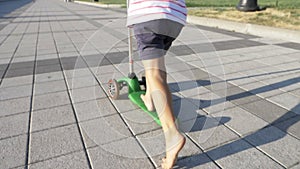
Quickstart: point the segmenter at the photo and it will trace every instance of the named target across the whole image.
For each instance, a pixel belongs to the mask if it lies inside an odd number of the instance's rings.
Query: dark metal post
[[[261,10],[259,6],[257,4],[257,0],[240,0],[240,1],[236,8],[240,11],[256,11]]]

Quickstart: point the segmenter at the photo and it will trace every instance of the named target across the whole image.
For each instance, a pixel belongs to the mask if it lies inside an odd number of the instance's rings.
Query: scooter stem
[[[133,52],[132,41],[133,41],[132,36],[132,30],[129,26],[128,31],[128,37],[129,53],[129,74],[135,73],[134,72],[134,61],[132,56]]]

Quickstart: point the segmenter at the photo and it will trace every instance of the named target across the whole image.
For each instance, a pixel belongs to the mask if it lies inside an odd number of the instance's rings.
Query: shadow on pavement
[[[0,18],[6,18],[6,15],[11,13],[20,8],[32,2],[32,0],[0,0]],[[7,17],[10,18],[16,18],[17,16],[13,17]]]
[[[271,130],[274,130],[273,126],[284,119],[286,119],[286,116],[290,116],[291,115],[289,114],[293,112],[287,112],[287,113],[277,119],[267,126],[249,135],[243,137],[238,140],[232,142],[213,149],[206,152],[205,153],[209,155],[214,161],[246,150],[253,148],[251,145],[255,146],[256,147],[264,145],[278,140],[281,139],[287,135],[287,131],[291,126],[299,121],[299,118],[296,119],[298,120],[294,120],[289,123],[282,128],[280,128],[280,129],[285,132],[279,132],[276,134],[272,134]],[[195,155],[193,155],[197,158],[191,162],[185,163],[180,163],[180,160],[183,160],[189,158],[190,156],[186,157],[182,157],[182,158],[177,161],[179,161],[177,165],[178,168],[192,168],[212,161],[208,160],[201,160],[200,156],[205,156],[202,152],[201,154]],[[300,104],[296,105],[291,111],[300,107]],[[245,144],[245,142],[249,143],[250,144]]]
[[[289,111],[288,111],[283,115],[272,122],[268,125],[253,133],[242,137],[238,140],[232,142],[213,149],[205,152],[211,159],[216,160],[247,150],[253,148],[253,146],[258,147],[281,139],[287,135],[288,129],[300,120],[298,112],[300,108],[300,104],[298,104]],[[271,84],[251,90],[231,95],[226,97],[226,101],[231,101],[251,96],[255,96],[255,94],[266,92],[284,87],[295,84],[300,82],[300,77],[294,78]],[[204,158],[205,154],[201,152],[201,154],[179,158],[178,162],[177,167],[182,168],[191,168],[211,162],[211,161]],[[224,97],[219,99],[211,100],[198,100],[192,99],[193,102],[198,101],[201,103],[199,108],[205,108],[210,106],[219,104],[224,102]],[[204,80],[198,80],[197,83],[204,86],[212,84],[208,81]],[[286,123],[277,130],[274,126],[278,123],[289,120],[288,123]],[[188,159],[189,159],[189,162],[183,162]],[[274,134],[273,130],[278,131]],[[187,82],[178,82],[181,83],[189,83]],[[188,88],[184,89],[188,91]],[[196,159],[191,159],[194,157]],[[175,84],[169,84],[174,85]]]

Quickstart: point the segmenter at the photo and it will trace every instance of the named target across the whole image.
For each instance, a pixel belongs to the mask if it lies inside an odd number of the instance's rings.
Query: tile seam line
[[[278,163],[278,162],[269,156],[268,155],[269,158],[277,163]],[[264,152],[261,153],[266,154]],[[230,127],[229,130],[231,130]],[[258,150],[260,151],[259,148]],[[234,84],[234,86],[235,86],[235,85]],[[238,86],[237,85],[237,87],[238,87]],[[234,132],[234,131],[233,130],[233,132]],[[249,144],[250,144],[250,143],[249,142]],[[279,164],[280,166],[280,163]]]
[[[45,32],[40,32],[41,35],[47,34],[51,34],[51,32],[49,31],[43,31]],[[97,30],[98,29],[94,29],[90,28],[92,29],[81,30],[84,32],[93,31],[93,30]],[[11,36],[19,36],[22,34],[18,33],[15,33],[11,34]],[[55,33],[65,33],[62,31],[52,31]],[[35,33],[30,33],[32,32],[26,34],[31,35]],[[4,35],[0,35],[0,36],[4,36],[9,34],[2,34]],[[71,32],[75,32],[73,31],[68,31]],[[48,23],[47,21],[46,23]]]
[[[25,30],[24,31],[20,39],[18,44],[15,49],[12,56],[10,58],[9,63],[8,63],[4,72],[1,79],[0,80],[0,86],[1,86],[4,79],[9,69],[10,65],[11,65],[13,60],[15,57],[16,53],[19,48],[22,41],[29,26],[29,23],[28,23]],[[14,30],[16,30],[17,26],[16,26]],[[8,35],[7,38],[9,37]],[[2,45],[1,43],[0,45]]]
[[[225,81],[225,83],[229,83],[229,84],[242,90],[244,92],[242,93],[247,92],[248,92],[252,94],[250,95],[252,95],[257,97],[268,102],[273,104],[274,105],[278,106],[284,109],[288,112],[291,111],[284,107],[271,101],[266,98],[264,98],[256,94],[250,92],[252,91],[250,90],[251,91],[246,90],[235,84],[230,82],[231,81],[226,81],[221,79],[222,80],[220,81]],[[208,73],[211,76],[215,78],[216,78],[220,79],[220,78],[218,78],[218,77],[214,75],[209,73],[202,68],[197,68],[204,72]],[[238,106],[237,104],[233,103],[234,104],[237,106]],[[292,111],[294,113],[297,115],[298,114]],[[191,65],[189,66],[193,66],[193,67],[195,66]],[[206,88],[208,87],[203,86]],[[259,82],[261,82],[260,80]]]
[[[259,151],[265,155],[270,159],[280,165],[281,167],[286,168],[288,168],[278,160],[273,157],[263,150],[260,147],[256,146],[249,141],[243,138],[247,136],[240,136],[240,134],[236,132],[236,131],[232,129],[228,126],[222,123],[224,127],[225,127],[238,136],[238,139],[233,139],[221,145],[225,145],[231,141],[242,140],[246,142]],[[271,126],[276,128],[283,132],[282,130],[278,128],[274,125],[270,125],[267,121],[268,125],[261,129],[263,129]],[[262,119],[256,115],[246,110],[242,107],[240,107],[242,109],[250,113],[256,117],[266,122],[266,121]],[[298,140],[300,140],[289,133],[285,132],[287,135],[289,135],[294,138]],[[209,114],[206,110],[202,109],[206,114],[210,115]],[[232,84],[230,85],[232,85],[239,88],[244,91],[244,90],[239,87],[240,86],[236,86]],[[231,103],[238,107],[239,107],[236,103]],[[284,121],[288,120],[296,116],[296,115],[292,117],[285,120]],[[286,109],[288,113],[290,111]],[[217,76],[211,75],[212,76],[216,77]],[[203,71],[207,73],[209,72]],[[246,91],[244,92],[248,92],[250,91]],[[264,100],[263,97],[262,99]],[[259,97],[258,95],[257,97]]]
[[[14,70],[27,69],[31,67],[25,67],[23,68],[19,68],[21,69],[15,68],[11,70]],[[23,62],[14,62],[16,63],[11,63],[14,64],[19,64]],[[19,77],[24,76],[26,75],[23,75],[19,76],[12,76],[15,77]],[[218,65],[210,65],[210,67],[216,66]],[[24,61],[24,63],[31,62],[29,61]],[[127,52],[125,51],[119,51],[119,53],[122,52]],[[231,64],[233,63],[226,63],[226,65]],[[45,66],[52,66],[50,65],[42,65]],[[183,55],[178,55],[178,57],[182,56]],[[44,59],[47,60],[52,60],[50,59]],[[185,63],[192,64],[188,62],[187,62]],[[199,68],[204,68],[202,67],[196,67]],[[63,58],[67,58],[69,57],[65,57]],[[38,61],[42,61],[44,60],[40,60]],[[55,72],[57,71],[53,71],[51,72]],[[94,43],[93,46],[95,46]],[[104,56],[105,58],[107,57],[105,56]],[[110,61],[109,58],[108,60]],[[91,66],[94,67],[96,66]],[[41,74],[43,73],[38,73]],[[8,77],[11,78],[13,77]],[[176,64],[175,62],[174,64]]]
[[[274,125],[272,125],[267,121],[247,110],[242,106],[244,105],[243,103],[240,107],[239,105],[235,103],[230,101],[231,103],[247,112],[260,119],[267,123],[268,123],[268,125],[264,127],[272,126],[287,134],[288,135],[298,140],[300,139],[298,138],[291,133],[285,132],[287,131],[282,131],[281,129],[276,126],[275,125],[282,122],[287,121],[297,116],[297,114],[295,112],[288,110],[285,108],[264,98],[259,98],[262,100],[264,100],[274,105],[284,109],[288,112],[293,112],[294,114],[294,115],[288,118],[273,124]],[[203,109],[200,110],[203,110],[206,114],[211,116],[211,115],[216,113],[217,112],[211,113]],[[244,91],[244,92],[248,92],[252,94],[252,93],[248,91],[243,89],[238,86],[233,85],[233,86],[238,88]],[[236,132],[235,131],[228,127],[226,127],[230,130],[234,132]],[[232,109],[234,108],[227,108],[229,109],[224,109],[223,111]],[[210,91],[212,91],[208,89],[210,88],[203,86],[206,88]],[[255,94],[252,95],[258,97],[260,97]],[[193,102],[190,103],[194,104]],[[249,103],[244,103],[247,104]],[[237,134],[239,135],[238,132]],[[213,118],[215,118],[214,116]]]
[[[27,148],[26,161],[26,167],[24,168],[28,169],[30,168],[29,166],[31,154],[31,143],[32,137],[31,139],[32,121],[32,117],[34,109],[34,104],[35,86],[36,71],[37,59],[37,55],[38,47],[39,37],[40,23],[38,23],[37,34],[35,50],[34,64],[33,69],[32,87],[31,99],[29,115],[28,130],[27,145],[26,150]],[[40,21],[40,16],[39,19]]]
[[[83,151],[85,150],[82,149],[79,149],[66,153],[54,156],[52,156],[52,157],[41,160],[39,160],[32,162],[27,165],[28,166],[30,167],[31,165],[43,162],[49,161],[53,159],[57,159],[58,158],[63,157],[76,153]],[[26,167],[26,165],[24,166],[25,165],[22,165],[14,167],[15,168],[22,167]]]
[[[54,34],[52,30],[53,30],[51,25],[49,21],[49,24],[53,41],[54,41],[55,48],[58,60],[59,60],[60,68],[62,72],[62,73],[66,88],[67,88],[67,92],[71,105],[73,112],[73,116],[74,116],[77,128],[77,130],[79,133],[80,138],[82,146],[84,150],[85,155],[88,165],[90,169],[93,169],[92,160],[89,154],[85,140],[83,134],[82,129],[80,125],[79,120],[77,116],[75,107],[71,96],[69,84],[68,84],[66,79],[67,79],[66,73],[64,71],[61,59],[59,56],[59,53],[56,39],[55,38]],[[56,3],[55,5],[58,6],[62,7],[62,6]],[[62,31],[66,33],[66,31],[64,30]],[[57,20],[57,17],[54,18]],[[58,22],[59,24],[61,23],[59,22]],[[49,13],[48,14],[49,16]]]
[[[268,156],[270,159],[274,161],[280,165],[286,167],[283,164],[276,159],[274,158],[273,160],[273,157],[268,155],[267,153],[263,151],[258,148],[256,148],[264,154]],[[238,136],[240,137],[238,133],[237,133],[226,125],[223,125]],[[260,119],[261,119],[261,118],[254,114],[246,110],[242,107],[240,107],[242,109],[250,113],[256,117]],[[298,138],[293,136],[292,134],[285,132],[287,134],[296,139],[299,140]],[[239,88],[245,92],[250,92],[248,91],[247,91],[243,89],[242,89],[238,86],[234,85],[230,83],[232,85]],[[273,125],[270,125],[267,121],[268,125],[267,127],[270,126],[276,127],[278,129],[283,132],[282,130]],[[255,146],[251,144],[251,143],[246,140],[242,138],[245,141],[254,147],[255,147]],[[285,120],[288,120],[296,116],[296,113],[295,116],[291,117]],[[206,110],[202,109],[207,114],[209,114]],[[200,69],[200,70],[205,72],[207,73],[209,73],[205,71]],[[239,107],[238,105],[234,103],[233,104]],[[284,109],[288,112],[289,110],[288,111],[285,107]],[[211,75],[212,76],[216,77],[217,76]],[[257,97],[260,97],[256,95],[254,95]],[[266,121],[262,119],[262,120],[266,122]],[[208,88],[207,86],[206,88]],[[267,99],[266,101],[268,101]],[[272,103],[271,101],[270,103]]]
[[[279,161],[270,155],[266,152],[264,151],[259,147],[252,144],[247,140],[244,137],[246,136],[241,136],[233,131],[233,133],[238,137],[224,142],[218,145],[214,146],[211,147],[205,150],[203,150],[199,144],[189,135],[187,135],[193,143],[203,151],[209,158],[217,164],[218,164],[218,162],[213,160],[213,159],[208,153],[213,150],[228,144],[231,144],[237,141],[243,141],[247,143],[247,144],[251,146],[251,148],[246,148],[248,149],[242,151],[245,151],[252,148],[256,149],[258,151],[268,158],[272,161],[276,163],[280,166],[286,169],[287,167],[284,165]],[[224,126],[230,130],[232,130],[231,129],[224,125]],[[235,153],[229,155],[232,155],[237,153],[239,152],[235,152]],[[215,160],[218,160],[223,158],[219,158]],[[220,168],[222,168],[221,166]]]
[[[77,13],[65,7],[66,6],[58,5],[61,7],[65,9],[71,13],[72,13],[77,16],[79,17],[86,22],[87,22],[98,28],[97,30],[99,30],[99,28],[103,28],[104,32],[105,31],[116,38],[119,39],[118,35],[117,37],[116,34],[120,34],[125,35],[122,32],[116,31],[112,29],[110,29],[104,25],[93,20],[93,19],[86,17],[83,15]],[[127,42],[128,41],[124,42],[127,43]],[[110,31],[115,31],[113,32]]]
[[[227,144],[229,144],[235,141],[242,140],[244,141],[262,153],[266,156],[273,161],[277,163],[282,167],[285,168],[290,168],[286,166],[285,165],[270,154],[263,150],[260,146],[256,146],[246,139],[244,139],[248,136],[270,127],[276,127],[278,129],[276,126],[268,124],[260,129],[255,130],[242,135],[242,134],[239,133],[231,127],[225,123],[220,123],[230,130],[235,133],[238,137],[237,139],[230,140],[227,142],[222,143],[221,146],[223,146]],[[208,149],[205,151],[210,151],[218,147],[216,146]],[[298,140],[300,139],[295,138]],[[214,118],[213,115],[212,117]],[[279,130],[281,131],[280,128]]]
[[[147,151],[144,147],[139,141],[138,139],[134,134],[134,133],[127,122],[124,119],[122,115],[117,109],[110,99],[109,100],[109,101],[117,112],[117,116],[118,114],[119,116],[123,122],[129,130],[129,131],[134,138],[137,142],[141,148],[144,153],[146,154],[148,159],[154,168],[156,167],[155,164],[154,160],[151,158]],[[88,65],[86,61],[80,54],[79,52],[80,57],[82,58],[84,62],[87,66],[87,67],[91,73],[93,77],[94,77],[98,84],[104,92],[104,87],[103,86],[97,78],[96,76]],[[77,51],[78,51],[77,47],[74,44],[74,43],[67,33],[66,33],[69,38]],[[106,92],[103,93],[105,93],[106,97],[108,97]],[[81,34],[83,33],[81,33],[77,30],[79,34],[83,35]],[[98,49],[97,51],[99,52]],[[111,61],[110,63],[112,64]]]
[[[221,165],[218,164],[217,161],[213,160],[214,159],[210,157],[207,153],[200,145],[200,144],[197,143],[188,133],[184,133],[187,138],[199,149],[203,152],[200,152],[203,154],[204,153],[209,160],[211,160],[211,162],[212,162],[220,169],[222,169]]]
[[[141,148],[144,153],[146,154],[148,159],[154,168],[156,167],[155,164],[154,160],[152,159],[145,148],[139,141],[130,127],[130,126],[124,119],[122,115],[117,109],[110,99],[108,99],[109,101],[117,112],[117,113],[121,119],[128,129],[131,134],[137,142]],[[97,76],[96,76],[88,65],[85,59],[81,55],[78,51],[77,47],[76,46],[66,31],[66,34],[71,41],[73,45],[79,54],[79,55],[84,62],[87,66],[87,67],[96,81],[103,91],[105,91],[105,90],[103,86],[97,78]],[[88,39],[82,33],[75,29],[80,34],[86,39]],[[107,93],[105,92],[103,93],[108,97]],[[109,60],[110,64],[115,65],[113,64],[112,64]],[[100,53],[102,53],[98,51],[99,50],[96,50]],[[93,46],[95,45],[93,44],[92,44]]]
[[[57,125],[57,126],[46,128],[34,131],[29,132],[31,133],[25,132],[27,133],[22,133],[14,135],[8,136],[9,137],[0,138],[0,141],[8,139],[17,137],[29,134],[34,134],[42,132],[49,130],[53,130],[66,127],[69,127],[73,125],[76,125],[76,122],[72,122],[74,123],[69,123],[61,125]]]

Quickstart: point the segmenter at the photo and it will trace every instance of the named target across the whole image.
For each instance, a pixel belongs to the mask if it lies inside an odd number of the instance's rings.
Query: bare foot
[[[172,169],[174,165],[177,160],[178,154],[183,147],[185,143],[185,137],[180,134],[179,135],[181,136],[177,136],[176,140],[177,139],[178,139],[177,143],[172,146],[168,149],[167,148],[166,157],[162,159],[162,163],[161,165],[162,169]]]
[[[150,99],[144,95],[143,94],[140,96],[148,110],[149,111],[154,111],[155,109],[154,104],[151,98]]]

